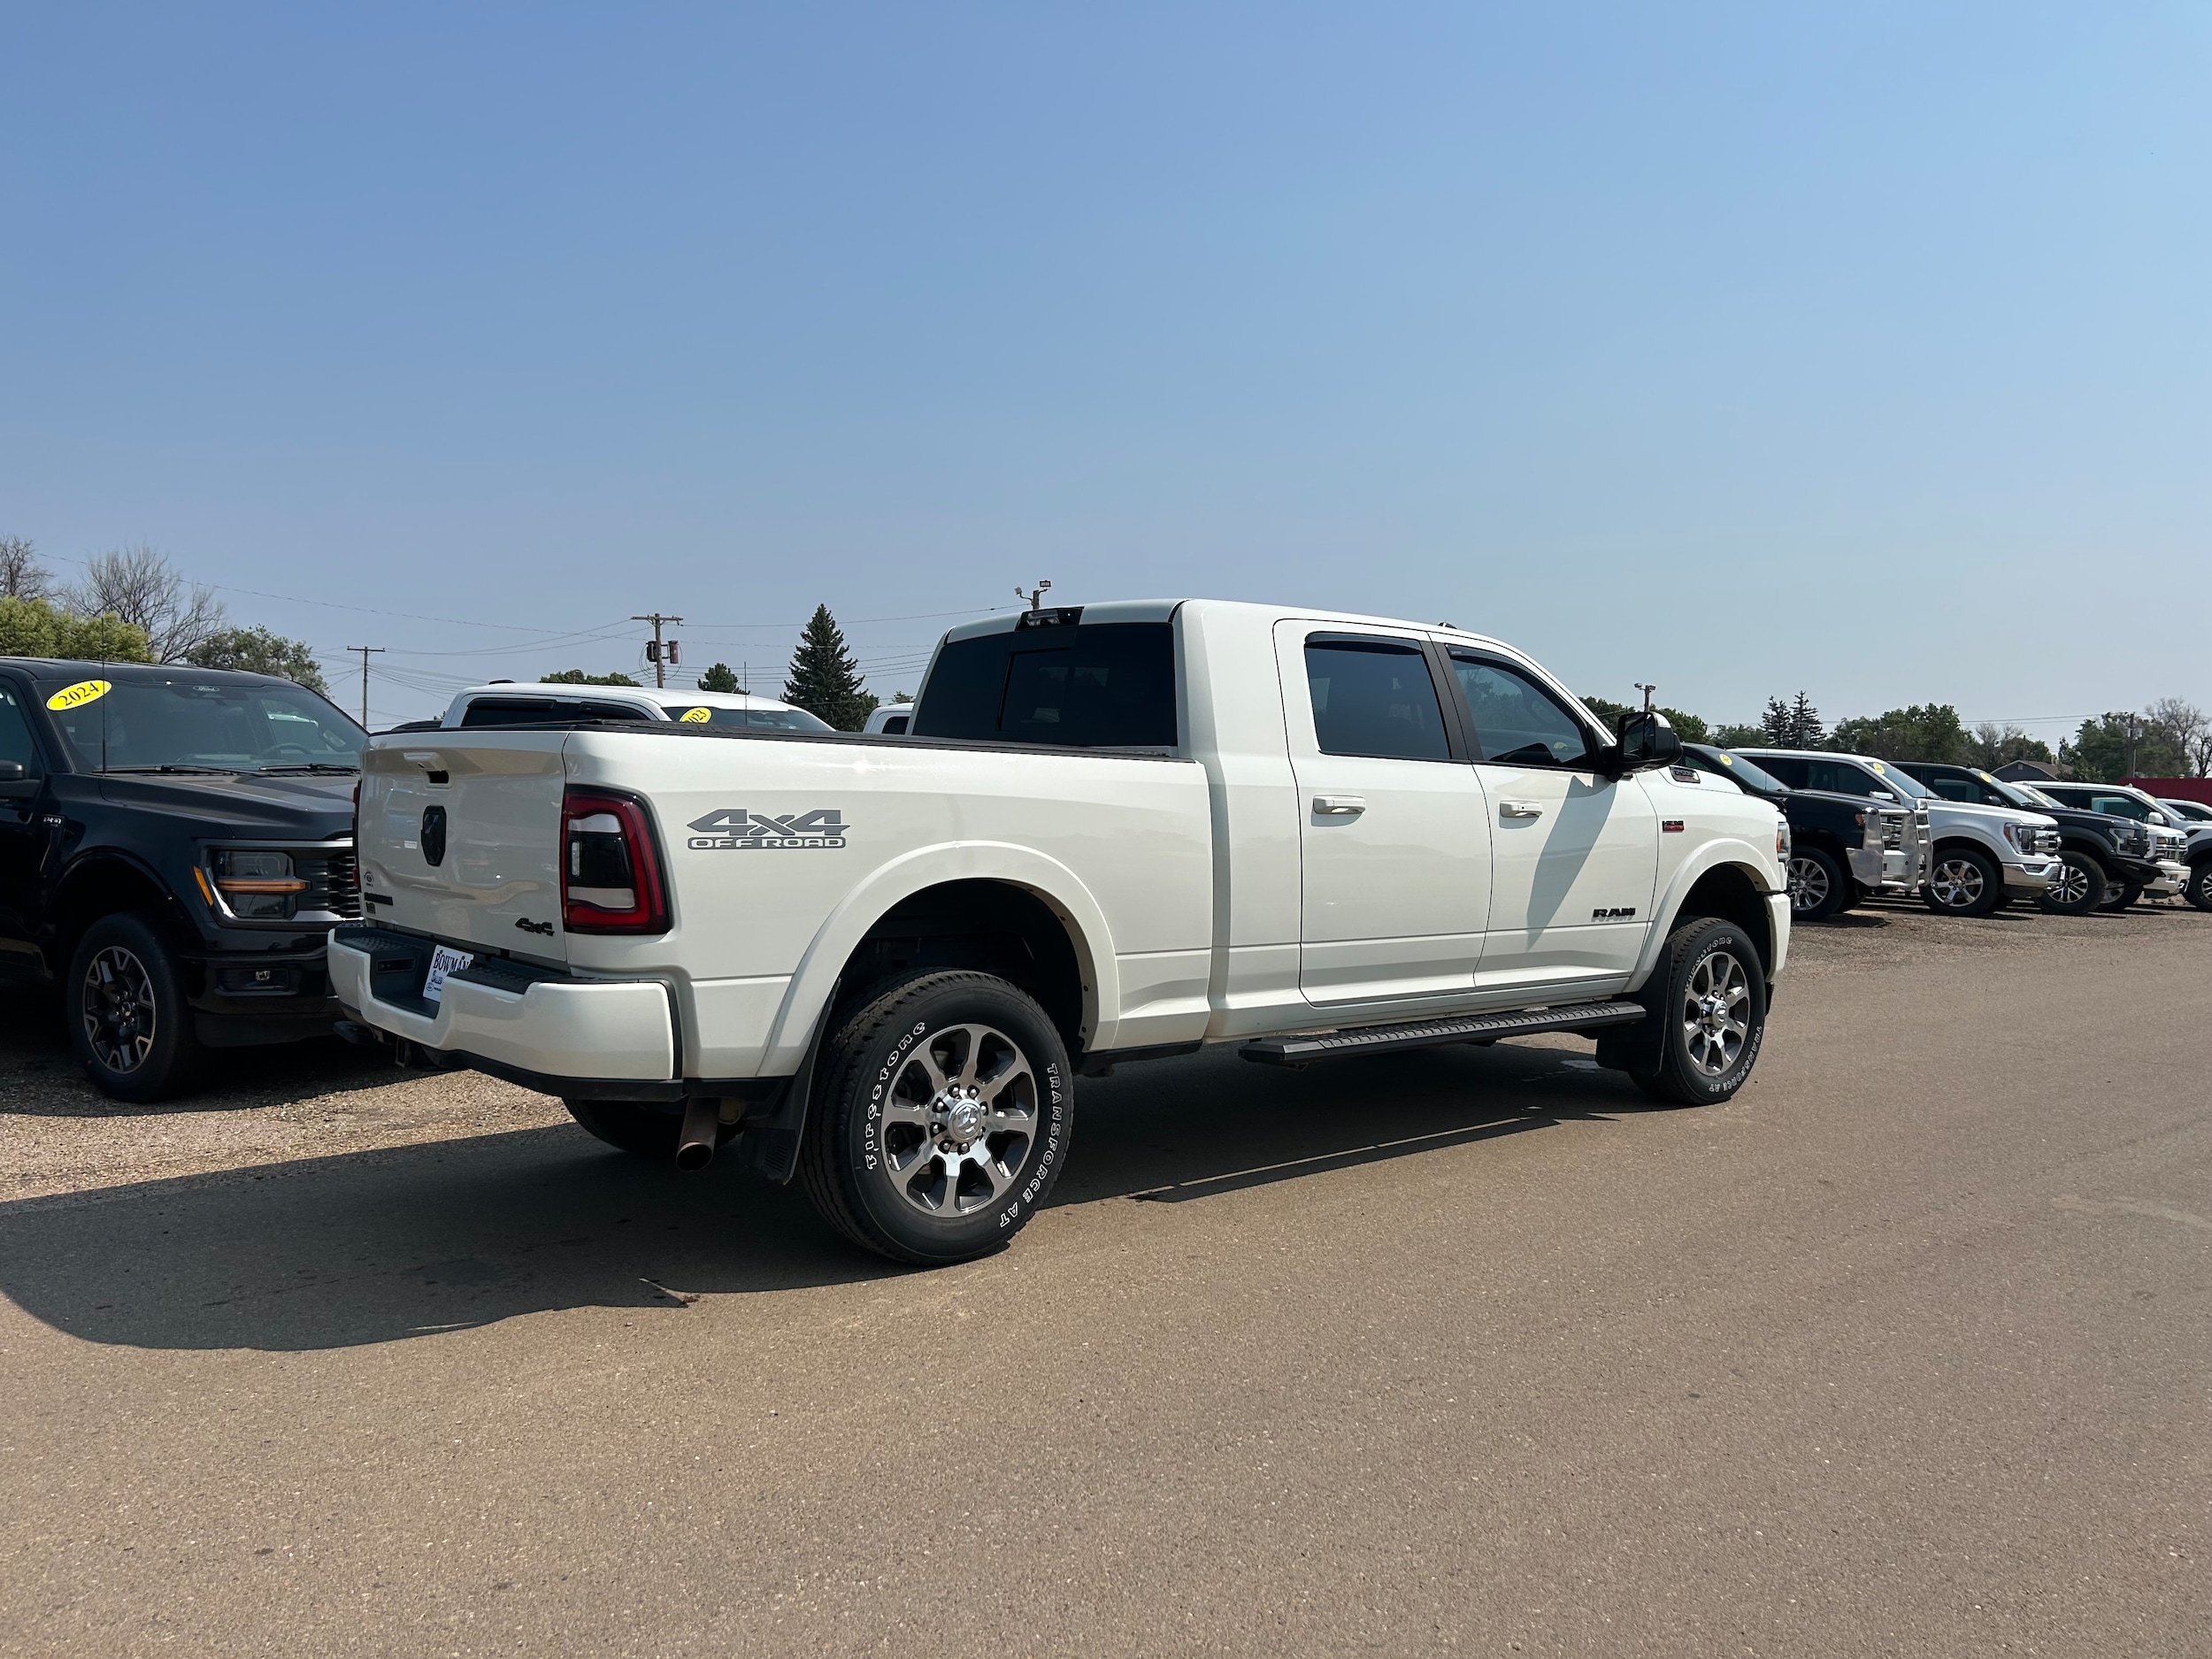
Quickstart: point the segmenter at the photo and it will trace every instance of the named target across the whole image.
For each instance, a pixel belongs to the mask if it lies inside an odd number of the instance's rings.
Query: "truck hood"
[[[1951,801],[1945,799],[1931,799],[1924,802],[1932,821],[1978,821],[1993,826],[2005,824],[2027,825],[2040,828],[2055,827],[2058,820],[2047,812]]]
[[[320,840],[351,833],[355,775],[334,773],[280,774],[109,773],[96,775],[101,797],[113,805],[200,821],[204,833],[259,839],[293,837]]]

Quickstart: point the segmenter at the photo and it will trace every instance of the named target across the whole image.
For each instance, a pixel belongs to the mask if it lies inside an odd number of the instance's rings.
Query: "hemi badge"
[[[1683,820],[1668,819],[1663,820],[1661,827],[1663,833],[1681,833],[1685,828]]]

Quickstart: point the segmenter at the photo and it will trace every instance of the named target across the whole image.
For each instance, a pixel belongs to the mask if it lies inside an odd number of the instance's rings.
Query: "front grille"
[[[350,846],[336,848],[300,849],[293,854],[296,873],[307,884],[298,901],[298,911],[334,915],[348,919],[358,918],[362,912],[356,852]]]
[[[2062,845],[2061,833],[2053,827],[2034,831],[2032,850],[2039,856],[2055,856],[2060,852]]]
[[[1883,831],[1882,845],[1886,851],[1901,851],[1905,844],[1906,821],[1902,816],[1885,814],[1882,818]]]

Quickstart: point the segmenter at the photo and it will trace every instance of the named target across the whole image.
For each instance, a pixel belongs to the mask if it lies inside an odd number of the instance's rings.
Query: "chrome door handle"
[[[1317,795],[1313,800],[1313,810],[1318,816],[1355,816],[1364,811],[1367,804],[1364,797],[1355,795]]]
[[[1544,810],[1543,803],[1537,802],[1502,800],[1500,803],[1500,816],[1506,818],[1534,819],[1540,817]]]

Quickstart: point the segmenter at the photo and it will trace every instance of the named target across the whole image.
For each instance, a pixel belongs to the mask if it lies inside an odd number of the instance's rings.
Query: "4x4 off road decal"
[[[846,847],[846,828],[840,809],[832,808],[770,817],[739,809],[718,810],[687,825],[693,833],[687,845],[695,850],[835,849]]]

